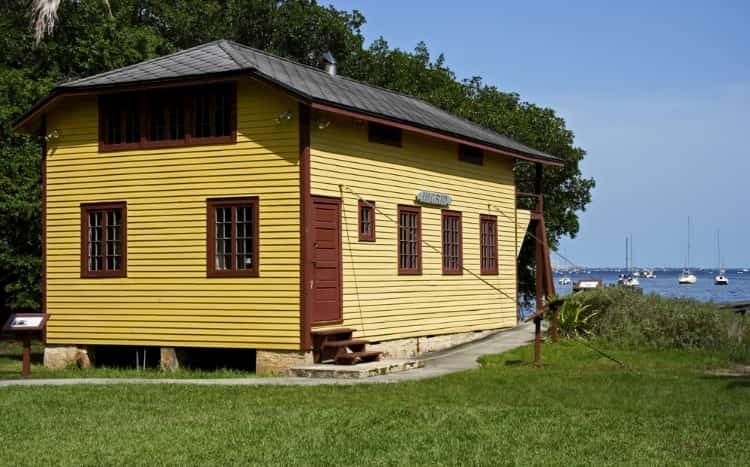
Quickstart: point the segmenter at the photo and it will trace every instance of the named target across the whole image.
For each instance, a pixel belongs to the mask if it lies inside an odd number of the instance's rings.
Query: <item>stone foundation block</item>
[[[173,372],[179,370],[180,364],[177,352],[174,348],[160,347],[160,369],[163,371]]]
[[[312,352],[275,350],[256,350],[256,374],[261,375],[265,375],[284,376],[289,375],[289,370],[294,367],[312,364],[313,360]]]
[[[428,352],[435,352],[447,349],[487,337],[499,331],[499,329],[491,330],[476,331],[461,333],[401,339],[386,341],[375,344],[368,344],[368,350],[380,351],[383,352],[383,358],[390,359],[412,359]]]
[[[43,364],[45,368],[54,369],[62,369],[74,366],[81,368],[90,368],[92,365],[88,350],[84,348],[73,346],[53,346],[47,345],[44,350]]]

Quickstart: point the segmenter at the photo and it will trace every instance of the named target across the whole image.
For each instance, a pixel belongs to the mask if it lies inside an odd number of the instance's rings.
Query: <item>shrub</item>
[[[558,311],[558,330],[563,337],[579,337],[591,334],[591,319],[598,313],[594,312],[590,312],[590,305],[581,304],[571,300],[566,300],[560,307]]]
[[[645,294],[622,287],[609,287],[575,294],[567,299],[576,306],[585,307],[596,316],[590,323],[592,333],[620,346],[628,348],[677,349],[703,350],[719,352],[739,360],[750,360],[750,318],[720,308],[714,303],[703,303],[690,299],[665,297],[653,294]]]

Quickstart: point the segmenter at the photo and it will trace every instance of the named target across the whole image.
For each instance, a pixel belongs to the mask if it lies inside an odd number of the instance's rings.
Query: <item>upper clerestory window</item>
[[[100,97],[99,104],[100,119],[99,126],[99,143],[100,151],[112,151],[207,144],[235,143],[236,139],[236,87],[233,83],[176,89],[108,95]]]
[[[460,161],[477,165],[483,165],[484,155],[483,150],[475,147],[462,144],[458,145],[458,157],[459,161]]]
[[[368,142],[375,143],[398,147],[402,147],[402,130],[399,128],[372,122],[368,122]]]

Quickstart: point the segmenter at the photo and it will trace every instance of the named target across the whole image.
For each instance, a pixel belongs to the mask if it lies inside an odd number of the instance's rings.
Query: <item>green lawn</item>
[[[625,369],[578,344],[565,342],[543,347],[544,367],[530,367],[531,347],[485,358],[482,369],[419,382],[383,385],[295,387],[215,387],[148,385],[0,388],[0,436],[3,442],[0,465],[78,465],[313,464],[317,465],[408,464],[547,464],[570,465],[659,464],[750,465],[750,377],[710,377],[704,370],[723,365],[721,361],[703,354],[679,352],[610,352],[629,366]]]

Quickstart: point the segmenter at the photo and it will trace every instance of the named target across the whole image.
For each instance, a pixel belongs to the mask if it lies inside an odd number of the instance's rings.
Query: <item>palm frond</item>
[[[45,36],[51,34],[54,28],[58,18],[57,13],[62,0],[32,0],[33,46],[37,47]],[[112,18],[112,13],[110,4],[108,0],[102,0],[107,10],[108,17]]]
[[[58,17],[57,12],[60,4],[60,0],[33,0],[32,5],[33,31],[33,41],[34,47],[38,46],[44,36],[52,32],[56,23]]]

